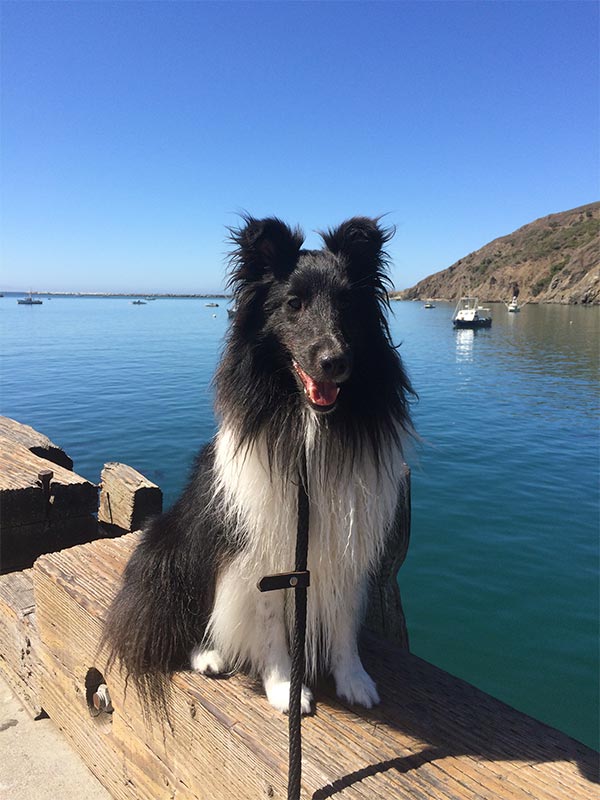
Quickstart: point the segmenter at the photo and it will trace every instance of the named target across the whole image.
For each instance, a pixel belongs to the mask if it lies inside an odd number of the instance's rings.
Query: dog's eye
[[[288,301],[288,306],[295,311],[299,311],[302,307],[302,302],[300,298],[296,297],[291,297]]]

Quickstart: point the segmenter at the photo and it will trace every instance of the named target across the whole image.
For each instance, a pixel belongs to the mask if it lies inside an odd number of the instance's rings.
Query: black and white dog
[[[105,630],[112,660],[118,660],[142,692],[159,694],[166,674],[185,667],[207,674],[220,674],[243,666],[262,679],[269,702],[280,711],[288,711],[290,671],[288,640],[293,606],[285,591],[260,593],[255,585],[261,576],[293,570],[300,466],[305,456],[310,503],[309,590],[306,650],[307,684],[323,669],[333,674],[338,696],[369,708],[379,700],[375,684],[361,664],[356,643],[369,581],[395,520],[403,471],[403,442],[410,427],[408,405],[411,387],[390,336],[386,318],[387,257],[383,247],[392,235],[375,220],[358,216],[323,234],[323,250],[302,250],[303,234],[274,218],[258,220],[247,216],[242,227],[231,231],[234,248],[230,281],[237,305],[216,379],[216,403],[221,425],[215,439],[200,453],[190,483],[176,504],[148,526],[125,571],[122,586],[112,605]],[[302,711],[309,712],[312,696],[309,689],[302,687]]]

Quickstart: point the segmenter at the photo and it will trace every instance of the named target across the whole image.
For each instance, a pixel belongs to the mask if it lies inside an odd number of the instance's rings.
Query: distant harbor
[[[224,293],[186,293],[122,292],[108,292],[44,291],[4,290],[0,293],[0,297],[5,296],[15,297],[25,295],[31,295],[37,297],[72,297],[76,298],[81,297],[99,298],[154,299],[230,299],[233,295]]]

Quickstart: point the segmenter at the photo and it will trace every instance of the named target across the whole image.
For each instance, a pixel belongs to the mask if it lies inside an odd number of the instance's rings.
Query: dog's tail
[[[192,471],[191,480],[180,498],[170,510],[155,519],[147,526],[124,572],[120,588],[107,614],[99,651],[107,654],[107,668],[117,664],[127,680],[131,679],[145,705],[159,707],[165,710],[170,676],[176,670],[189,668],[191,650],[203,640],[213,604],[218,567],[224,557],[222,523],[209,501],[212,491],[213,448],[211,443],[201,451]]]
[[[125,570],[120,588],[109,610],[105,623],[100,649],[108,654],[107,668],[117,664],[128,680],[132,680],[144,704],[165,707],[170,675],[176,670],[189,666],[190,649],[203,638],[207,620],[206,608],[201,587],[196,587],[190,563],[190,554],[179,531],[180,521],[175,513],[167,513],[153,521],[144,533]]]

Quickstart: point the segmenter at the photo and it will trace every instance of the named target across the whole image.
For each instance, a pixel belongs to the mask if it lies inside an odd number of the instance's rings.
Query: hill
[[[546,303],[600,304],[600,201],[567,211],[546,216],[528,224],[508,235],[499,238],[459,260],[449,267],[422,280],[410,289],[390,294],[393,299],[420,299],[433,298],[454,300],[465,294],[474,294],[483,302],[508,301],[512,297],[514,287],[519,286],[519,301]]]

